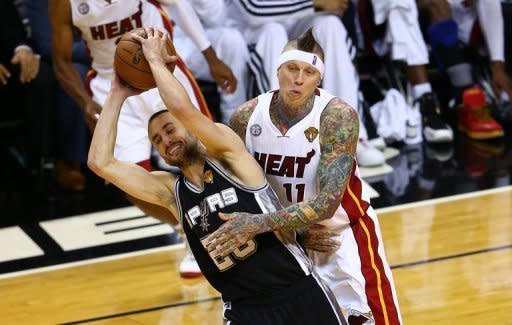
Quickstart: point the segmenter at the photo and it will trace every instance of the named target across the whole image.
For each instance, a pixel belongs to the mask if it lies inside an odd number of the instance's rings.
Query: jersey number
[[[284,183],[283,186],[285,188],[287,200],[290,202],[298,202],[302,202],[304,199],[305,184],[296,184],[295,188],[296,190],[296,199],[295,201],[293,200],[292,189],[292,185],[294,184],[288,183]]]
[[[255,252],[257,248],[257,243],[253,240],[249,240],[248,242],[234,250],[231,254],[223,258],[214,255],[213,252],[209,252],[210,257],[221,272],[225,271],[232,267],[236,264],[234,259],[240,260],[244,260]],[[202,243],[206,250],[205,240],[202,240]]]

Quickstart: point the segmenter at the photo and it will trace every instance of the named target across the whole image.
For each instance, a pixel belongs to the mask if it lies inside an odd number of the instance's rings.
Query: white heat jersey
[[[321,154],[319,139],[320,129],[320,117],[325,107],[334,96],[322,89],[317,89],[313,108],[309,114],[288,130],[286,134],[282,135],[278,128],[271,121],[269,110],[273,92],[269,92],[258,96],[258,103],[248,123],[246,135],[246,147],[263,168],[270,183],[284,206],[288,206],[294,203],[304,201],[316,195],[319,189],[317,175]],[[369,205],[369,193],[363,188],[356,163],[340,205],[332,218],[322,221],[321,223],[332,228],[338,229],[345,228],[351,221],[364,215]]]
[[[116,40],[121,37],[124,33],[136,28],[146,26],[153,26],[171,33],[171,26],[164,10],[162,10],[159,3],[155,0],[70,0],[72,15],[72,23],[80,32],[89,50],[92,61],[92,67],[98,74],[103,75],[107,74],[109,79],[112,72]]]

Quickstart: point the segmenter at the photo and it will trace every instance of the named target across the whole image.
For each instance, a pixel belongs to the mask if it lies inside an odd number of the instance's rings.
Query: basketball
[[[141,44],[136,40],[132,39],[130,33],[135,33],[144,38],[147,38],[146,31],[142,28],[138,28],[126,33],[120,38],[116,48],[114,59],[114,67],[121,80],[130,86],[142,90],[147,90],[156,87],[156,83],[153,77],[149,64],[144,56]],[[173,44],[171,40],[168,40],[167,45],[167,50],[170,55],[177,55]],[[175,67],[175,62],[167,64],[169,71],[173,72]],[[163,32],[159,31],[160,35]]]

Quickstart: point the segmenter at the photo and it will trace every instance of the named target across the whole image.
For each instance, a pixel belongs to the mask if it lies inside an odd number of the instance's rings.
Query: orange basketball
[[[147,38],[146,31],[142,28],[138,28],[124,34],[120,39],[116,48],[114,60],[114,67],[121,80],[132,87],[143,90],[147,90],[156,87],[156,83],[153,77],[149,64],[144,56],[141,44],[130,36],[131,33],[136,33],[142,37]],[[168,40],[167,45],[167,50],[170,55],[177,55],[172,41]],[[173,73],[175,66],[175,62],[167,64],[168,69]]]

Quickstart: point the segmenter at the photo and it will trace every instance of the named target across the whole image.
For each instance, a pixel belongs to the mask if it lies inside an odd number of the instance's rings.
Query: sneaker
[[[479,87],[472,87],[464,90],[462,97],[462,104],[458,111],[458,129],[469,137],[475,139],[487,139],[503,137],[504,133],[502,126],[491,116],[489,105],[487,105],[484,93]]]
[[[356,156],[359,166],[364,167],[371,167],[378,166],[384,164],[385,160],[384,154],[380,151],[373,147],[368,141],[363,139],[359,139],[358,144],[356,150]]]
[[[181,278],[193,278],[198,277],[202,275],[202,273],[193,254],[188,245],[189,244],[186,244],[185,249],[185,255],[179,266],[179,270]]]
[[[376,137],[372,139],[368,139],[368,141],[372,147],[373,146],[376,149],[382,151],[384,151],[386,148],[386,144],[385,140],[381,137]]]
[[[425,94],[416,100],[419,106],[423,121],[423,131],[426,141],[430,143],[444,143],[453,141],[453,131],[450,126],[446,124],[436,97],[432,92],[430,92]]]

